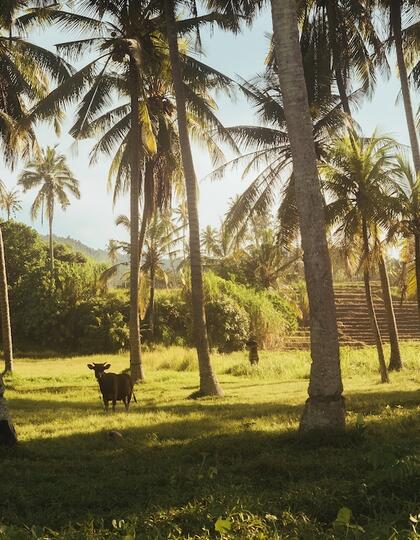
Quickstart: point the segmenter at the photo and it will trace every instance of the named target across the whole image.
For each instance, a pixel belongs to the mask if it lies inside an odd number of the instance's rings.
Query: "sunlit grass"
[[[15,450],[0,449],[0,521],[9,526],[3,537],[23,538],[25,525],[47,526],[60,532],[59,538],[121,538],[136,530],[137,538],[209,538],[215,535],[214,524],[219,516],[229,517],[233,531],[224,538],[342,538],[332,527],[337,511],[345,505],[353,510],[354,520],[366,530],[365,538],[389,538],[393,526],[400,531],[409,528],[408,515],[419,513],[420,447],[420,347],[415,344],[403,344],[404,372],[391,374],[391,383],[381,386],[374,348],[341,350],[348,420],[348,435],[334,440],[300,440],[296,433],[307,391],[310,360],[308,352],[260,352],[260,366],[250,367],[246,352],[213,356],[214,367],[227,396],[221,399],[187,400],[198,384],[195,351],[178,348],[157,348],[144,354],[147,382],[135,388],[138,402],[127,415],[120,403],[116,414],[104,414],[96,381],[85,365],[89,362],[111,361],[113,372],[128,368],[128,355],[16,360],[15,374],[7,380],[9,402],[21,443]],[[112,527],[112,519],[125,519],[120,531]],[[111,439],[108,432],[118,430],[124,438]],[[35,538],[49,538],[43,528]]]

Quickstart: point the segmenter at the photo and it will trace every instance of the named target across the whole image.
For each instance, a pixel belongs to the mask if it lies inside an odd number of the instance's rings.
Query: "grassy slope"
[[[145,354],[148,382],[135,390],[139,402],[127,416],[120,406],[116,415],[102,413],[97,386],[84,358],[16,361],[16,373],[9,382],[8,398],[21,442],[15,450],[0,449],[0,522],[9,525],[2,537],[20,537],[24,525],[47,526],[60,531],[59,538],[121,538],[133,526],[137,531],[137,538],[206,538],[215,536],[214,523],[219,516],[231,517],[234,532],[224,538],[330,538],[353,537],[355,530],[333,532],[331,525],[340,507],[351,507],[355,522],[365,528],[364,538],[388,538],[394,528],[401,532],[395,538],[407,538],[408,516],[420,512],[420,372],[419,346],[404,345],[405,372],[392,375],[390,385],[380,385],[373,349],[342,351],[348,412],[349,432],[339,440],[299,440],[295,432],[306,394],[309,359],[306,353],[262,353],[260,368],[252,371],[248,368],[245,353],[215,357],[216,367],[227,397],[220,400],[189,401],[184,398],[197,386],[193,352],[176,348]],[[128,361],[125,356],[112,357],[113,370],[125,369]],[[113,441],[106,432],[117,428],[125,437]],[[31,538],[50,538],[45,532],[34,527]],[[121,530],[112,529],[111,519],[125,519]]]

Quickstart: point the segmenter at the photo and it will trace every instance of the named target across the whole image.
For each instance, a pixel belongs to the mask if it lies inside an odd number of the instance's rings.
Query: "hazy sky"
[[[93,141],[80,141],[75,155],[72,138],[65,134],[71,121],[70,117],[64,127],[62,136],[58,139],[53,130],[44,127],[39,130],[42,146],[58,144],[59,150],[68,156],[68,161],[81,186],[82,197],[80,201],[73,201],[65,213],[57,209],[55,221],[55,233],[62,236],[71,236],[95,248],[105,248],[109,238],[123,238],[125,233],[114,226],[114,218],[121,213],[128,213],[128,200],[122,200],[116,208],[112,207],[111,195],[107,192],[106,181],[109,162],[105,159],[95,166],[89,166],[88,156]],[[236,36],[218,31],[203,33],[203,46],[206,53],[204,60],[213,67],[233,77],[238,76],[249,78],[264,70],[264,61],[268,46],[267,34],[272,30],[270,17],[264,12],[256,21],[251,29],[245,30],[242,35]],[[403,107],[401,101],[396,102],[399,91],[399,80],[394,75],[388,80],[381,80],[373,99],[363,104],[356,117],[365,134],[369,135],[376,128],[395,137],[401,142],[407,144],[408,138]],[[200,181],[200,213],[202,226],[219,224],[227,208],[230,198],[243,191],[247,184],[241,177],[241,170],[228,173],[223,180],[214,181],[204,178],[212,169],[211,162],[203,150],[194,147],[194,156],[197,174]],[[217,114],[226,126],[250,123],[254,121],[252,110],[245,100],[238,98],[234,103],[223,96],[217,98],[219,109]],[[44,233],[48,232],[45,223],[43,227],[39,221],[32,223],[28,212],[35,193],[29,193],[23,196],[23,208],[17,218]],[[55,30],[50,30],[47,34],[34,36],[33,40],[42,45],[50,47],[55,43],[66,40],[66,36]],[[14,187],[21,165],[13,173],[0,164],[0,176],[9,188]],[[417,108],[420,96],[413,96]]]

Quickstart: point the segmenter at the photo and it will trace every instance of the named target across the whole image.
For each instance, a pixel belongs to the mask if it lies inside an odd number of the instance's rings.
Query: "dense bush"
[[[217,349],[221,352],[230,352],[242,349],[249,336],[250,320],[249,315],[243,307],[233,299],[226,296],[221,296],[206,303],[207,328],[210,346]]]
[[[208,271],[205,275],[206,313],[210,346],[224,352],[229,352],[243,348],[246,341],[253,334],[261,346],[269,348],[278,346],[286,333],[297,327],[296,311],[288,301],[274,292],[256,291],[255,289],[226,280]],[[154,341],[168,345],[193,345],[191,303],[191,291],[187,288],[182,290],[158,291],[156,298],[156,316]]]
[[[11,314],[14,342],[16,349],[23,352],[52,351],[87,353],[115,352],[128,347],[128,293],[123,290],[111,293],[104,290],[100,277],[106,266],[90,260],[66,247],[58,246],[56,252],[55,270],[53,284],[50,276],[48,252],[45,245],[34,230],[24,225],[11,221],[2,225],[9,282]],[[277,293],[255,289],[224,279],[208,271],[205,275],[206,312],[210,346],[222,352],[229,352],[242,349],[247,339],[253,334],[262,347],[272,348],[280,344],[284,334],[296,326],[296,314],[288,301]],[[146,340],[165,345],[194,345],[191,305],[191,291],[186,287],[182,289],[160,290],[156,294],[154,335],[150,336],[144,323],[143,333]]]
[[[192,332],[192,318],[184,296],[180,289],[174,290],[161,290],[156,292],[155,307],[155,331],[153,340],[166,346],[173,345],[181,345],[192,344],[193,339]]]
[[[248,315],[249,321],[248,336],[252,334],[262,347],[272,348],[277,346],[282,342],[284,335],[292,329],[296,327],[296,316],[294,315],[292,307],[288,305],[287,301],[277,296],[275,292],[259,291],[247,286],[223,279],[210,272],[205,275],[205,290],[209,301],[223,297],[228,297],[235,301]]]
[[[127,321],[126,308],[127,304],[126,300],[110,295],[103,297],[96,297],[86,301],[78,303],[71,311],[65,321],[71,326],[69,338],[73,340],[73,349],[87,353],[116,352],[129,346],[129,331]],[[70,342],[66,343],[69,347]]]
[[[11,221],[2,224],[6,262],[9,284],[9,294],[14,344],[17,350],[24,352],[53,351],[91,353],[98,352],[114,352],[127,346],[128,340],[127,313],[127,295],[117,296],[101,290],[99,277],[105,267],[89,260],[66,247],[58,245],[56,251],[55,271],[53,285],[50,278],[48,252],[45,245],[33,229],[25,225]]]

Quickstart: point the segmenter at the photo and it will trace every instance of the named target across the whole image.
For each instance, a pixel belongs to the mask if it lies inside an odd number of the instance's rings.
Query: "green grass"
[[[97,385],[85,363],[107,358],[116,372],[127,367],[127,356],[34,360],[18,359],[14,376],[8,380],[8,399],[21,443],[14,450],[0,448],[0,538],[56,538],[87,539],[135,537],[139,539],[194,538],[289,539],[344,538],[389,539],[395,530],[395,538],[420,538],[410,535],[409,516],[420,514],[420,346],[412,344],[403,345],[404,372],[391,375],[391,384],[381,386],[373,349],[342,351],[348,430],[342,437],[298,439],[297,428],[308,385],[309,355],[305,353],[261,353],[260,367],[250,370],[245,353],[214,355],[214,363],[227,397],[220,399],[186,400],[187,396],[197,387],[197,377],[194,352],[179,348],[157,349],[143,355],[148,382],[136,388],[138,402],[127,415],[120,404],[116,414],[102,412]],[[350,526],[332,526],[340,508],[349,507],[353,515]],[[230,532],[217,533],[214,526],[219,517],[227,518]],[[109,430],[121,431],[123,439],[110,439]]]

